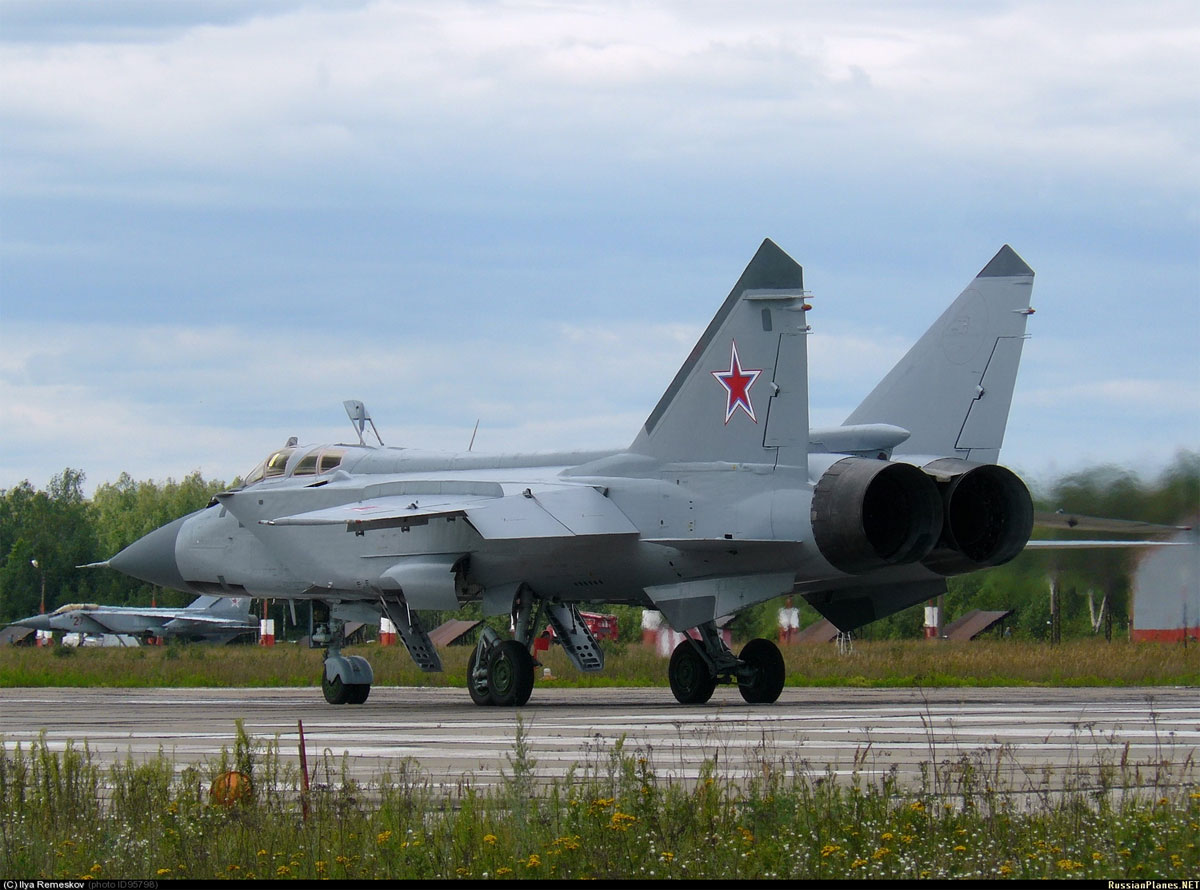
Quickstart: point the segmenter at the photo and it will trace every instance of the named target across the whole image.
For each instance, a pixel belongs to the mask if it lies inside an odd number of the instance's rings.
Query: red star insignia
[[[731,345],[730,367],[728,371],[714,371],[710,372],[724,388],[727,393],[727,402],[725,422],[727,424],[737,409],[741,408],[756,424],[757,420],[751,400],[749,390],[762,372],[762,369],[741,369],[735,340]]]

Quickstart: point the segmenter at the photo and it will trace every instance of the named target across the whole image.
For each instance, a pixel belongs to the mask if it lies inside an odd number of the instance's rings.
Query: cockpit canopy
[[[289,446],[275,451],[246,475],[243,485],[248,486],[264,479],[280,478],[286,476],[317,476],[332,472],[341,464],[345,451],[339,448],[318,447],[310,449],[295,461],[292,456],[307,449]],[[292,466],[289,473],[289,462]]]

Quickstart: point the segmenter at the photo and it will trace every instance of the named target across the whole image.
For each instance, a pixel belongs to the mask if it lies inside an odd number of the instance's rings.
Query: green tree
[[[197,470],[178,482],[171,478],[160,484],[152,480],[136,481],[127,473],[122,473],[114,483],[106,483],[99,486],[89,504],[89,512],[102,558],[114,555],[140,538],[159,527],[208,505],[215,494],[226,489],[227,485],[220,480],[206,481]],[[112,572],[105,572],[103,579],[99,581],[105,602],[113,604],[141,604],[149,601],[154,592],[152,586]],[[162,604],[181,605],[191,600],[190,594],[171,591],[162,593]]]
[[[95,548],[95,538],[82,491],[84,473],[68,468],[52,478],[46,491],[35,490],[27,480],[0,494],[0,554],[4,555],[0,568],[0,619],[13,620],[38,611],[44,583],[46,611],[66,602],[86,600],[92,596],[93,588],[86,573],[76,566],[92,561]]]

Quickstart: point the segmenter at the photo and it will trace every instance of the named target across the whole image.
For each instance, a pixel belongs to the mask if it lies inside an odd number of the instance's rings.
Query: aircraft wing
[[[493,540],[611,535],[637,535],[638,529],[602,492],[590,486],[558,485],[525,488],[516,493],[493,496],[404,495],[383,497],[341,506],[262,521],[267,526],[316,526],[345,524],[347,531],[360,532],[377,529],[422,525],[436,517],[464,517],[484,539]]]

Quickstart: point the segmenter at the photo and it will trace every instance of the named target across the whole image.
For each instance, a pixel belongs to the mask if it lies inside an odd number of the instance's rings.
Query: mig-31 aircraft
[[[189,605],[181,608],[165,607],[112,606],[93,604],[71,604],[60,606],[51,613],[35,615],[12,623],[34,629],[93,635],[130,635],[140,637],[179,638],[225,643],[238,636],[258,629],[258,622],[250,616],[251,596],[227,598],[212,596],[200,596]]]
[[[718,682],[735,682],[747,703],[773,703],[785,684],[784,660],[774,642],[757,638],[733,653],[718,632],[717,618],[784,594],[799,595],[845,632],[945,592],[947,577],[1005,563],[1023,550],[1035,515],[1027,487],[1012,471],[997,465],[1024,340],[1034,273],[1010,247],[1004,246],[840,427],[809,429],[807,356],[809,296],[800,265],[766,239],[626,450],[486,456],[367,445],[363,435],[370,418],[360,402],[346,402],[359,444],[301,446],[292,440],[248,473],[241,488],[218,494],[208,506],[150,533],[101,565],[164,587],[204,594],[317,600],[330,608],[322,688],[329,703],[362,703],[374,679],[366,658],[342,654],[344,622],[392,620],[416,664],[430,672],[442,666],[419,614],[479,601],[486,616],[510,614],[511,638],[485,628],[468,662],[468,692],[481,705],[522,706],[531,694],[536,669],[530,646],[545,621],[578,670],[601,671],[605,656],[580,615],[581,603],[625,603],[660,611],[673,630],[695,632],[673,652],[667,672],[679,703],[706,703]]]

